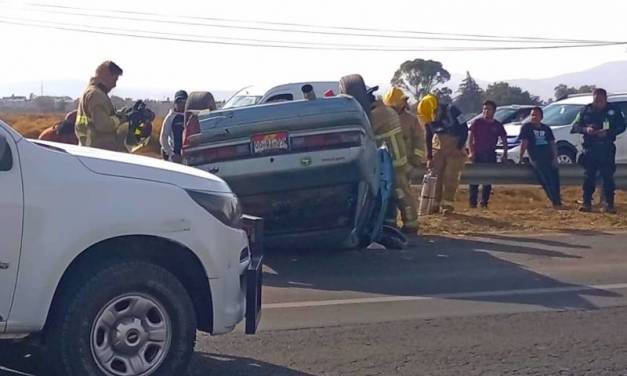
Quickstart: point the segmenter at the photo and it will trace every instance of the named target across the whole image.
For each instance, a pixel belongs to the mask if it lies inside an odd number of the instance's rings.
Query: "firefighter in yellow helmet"
[[[383,102],[388,106],[393,108],[399,115],[402,130],[409,162],[412,167],[419,167],[426,162],[426,155],[425,151],[426,147],[424,126],[419,122],[416,116],[409,111],[408,97],[400,88],[392,87],[383,97]]]
[[[433,95],[429,94],[420,101],[417,108],[418,117],[425,127],[426,135],[427,167],[431,169],[437,177],[436,194],[435,193],[436,208],[440,208],[444,214],[454,212],[454,205],[455,195],[459,185],[461,174],[467,158],[465,147],[468,136],[468,128],[465,122],[461,122],[457,119],[461,112],[453,105],[440,104],[437,98]]]
[[[388,209],[385,223],[396,227],[397,209],[400,209],[403,225],[401,230],[406,233],[417,233],[418,227],[416,201],[412,198],[409,185],[408,173],[410,169],[407,146],[404,138],[404,134],[399,113],[396,109],[381,100],[378,100],[373,103],[372,112],[372,123],[377,141],[379,145],[385,144],[392,155],[395,173],[395,183],[393,199]],[[386,94],[384,101],[393,100],[397,98],[391,98]],[[398,101],[402,100],[399,96]]]

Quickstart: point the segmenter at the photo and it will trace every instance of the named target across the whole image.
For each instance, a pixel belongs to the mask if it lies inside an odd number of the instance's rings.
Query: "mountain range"
[[[544,99],[552,98],[554,94],[554,88],[560,84],[577,87],[584,85],[594,85],[605,88],[609,92],[627,92],[627,61],[616,61],[607,63],[582,71],[562,74],[557,76],[539,79],[524,79],[524,78],[504,80],[512,85],[518,86],[527,91]],[[78,97],[84,88],[86,82],[77,80],[55,80],[41,82],[39,81],[3,84],[0,88],[0,96],[21,95],[27,96],[31,93],[38,95],[41,91],[42,83],[44,95]],[[171,89],[149,87],[118,87],[113,94],[122,97],[164,99],[172,96]],[[460,82],[465,78],[465,74],[452,74],[451,80],[447,84],[454,92],[457,88]],[[217,90],[211,91],[218,100],[229,98],[234,93],[236,89],[230,90]],[[484,88],[493,81],[475,77],[478,84]],[[389,83],[382,83],[381,88],[389,87]]]

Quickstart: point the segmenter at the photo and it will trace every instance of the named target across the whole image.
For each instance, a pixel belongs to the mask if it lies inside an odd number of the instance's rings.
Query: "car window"
[[[616,104],[620,107],[623,117],[626,123],[627,123],[627,102],[620,102]]]
[[[554,103],[547,106],[543,109],[544,115],[542,122],[549,126],[554,126],[569,125],[573,123],[576,117],[581,110],[585,106],[582,104],[566,104]]]
[[[7,171],[11,170],[13,162],[12,154],[11,149],[9,145],[4,138],[0,134],[0,171]]]
[[[237,107],[250,106],[256,104],[261,98],[261,96],[257,96],[246,95],[242,96],[236,96],[230,99],[223,107],[224,108],[233,108]]]
[[[526,108],[522,109],[519,109],[516,114],[514,118],[510,121],[513,122],[523,122],[529,115],[531,111],[531,108]]]
[[[268,103],[285,101],[292,101],[293,99],[293,95],[291,94],[279,94],[271,97],[265,102]]]
[[[510,108],[497,108],[497,109],[494,115],[494,118],[501,123],[506,124],[512,122],[512,120],[510,120],[517,110]]]

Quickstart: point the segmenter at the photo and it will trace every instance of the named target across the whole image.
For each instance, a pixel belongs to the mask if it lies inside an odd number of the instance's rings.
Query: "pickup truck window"
[[[13,163],[11,148],[4,137],[0,136],[0,171],[7,171],[11,170]]]
[[[294,99],[292,94],[279,94],[269,98],[266,102],[268,103],[286,101],[291,101]]]

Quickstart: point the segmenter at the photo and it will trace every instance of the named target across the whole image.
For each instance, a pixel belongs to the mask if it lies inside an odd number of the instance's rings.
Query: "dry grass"
[[[464,186],[457,196],[456,213],[451,215],[433,215],[421,218],[421,233],[430,234],[460,234],[510,232],[524,232],[529,233],[559,231],[564,232],[578,230],[627,230],[627,193],[618,191],[616,200],[619,211],[618,215],[600,214],[598,210],[594,213],[579,213],[576,201],[581,199],[580,189],[573,187],[563,188],[562,193],[566,210],[559,211],[553,210],[540,187],[516,187],[494,186],[489,210],[468,209],[468,193]],[[35,138],[46,128],[57,123],[63,118],[63,114],[0,114],[0,118],[12,126],[26,137]],[[163,118],[157,118],[154,123],[153,136],[149,145],[139,153],[159,157],[159,149],[158,137]]]
[[[65,114],[61,113],[49,114],[10,114],[0,113],[0,118],[10,125],[24,136],[28,138],[37,138],[43,130],[58,123],[63,119]],[[158,116],[153,123],[153,128],[152,137],[149,144],[144,148],[137,152],[139,154],[154,156],[160,156],[159,135],[163,118]]]
[[[456,213],[447,215],[431,215],[420,218],[422,234],[463,234],[508,232],[523,233],[584,231],[620,231],[627,230],[627,191],[617,191],[616,202],[619,213],[615,215],[599,213],[598,206],[593,213],[579,213],[577,200],[581,200],[581,190],[577,187],[562,187],[562,197],[564,205],[564,210],[557,210],[553,209],[541,188],[528,186],[520,187],[494,186],[489,209],[470,209],[468,205],[468,191],[465,186],[461,189],[456,198]]]

